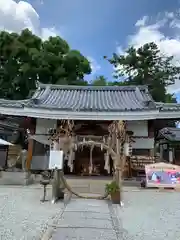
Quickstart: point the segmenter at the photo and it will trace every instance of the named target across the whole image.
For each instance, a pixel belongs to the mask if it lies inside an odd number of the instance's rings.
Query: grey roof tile
[[[40,84],[38,89],[33,96],[32,99],[34,99],[34,104],[30,105],[33,107],[52,108],[61,110],[72,111],[128,111],[138,111],[145,110],[156,109],[156,105],[152,99],[148,91],[147,87],[143,86],[107,86],[103,87],[91,86],[72,86],[48,85]]]
[[[8,108],[8,107],[21,108],[25,107],[43,108],[47,108],[70,111],[110,111],[114,112],[119,111],[140,111],[147,110],[156,109],[163,113],[163,112],[176,111],[180,111],[180,103],[170,103],[154,102],[146,86],[103,86],[105,87],[97,86],[80,86],[39,84],[39,88],[35,92],[31,99],[23,100],[15,101],[17,100],[10,100],[0,99],[0,106]]]
[[[12,108],[10,107],[19,108],[23,108],[25,104],[26,105],[29,104],[31,101],[31,99],[25,100],[12,100],[0,99],[0,107],[4,107],[8,108],[8,107]]]
[[[158,138],[161,137],[161,136],[170,141],[180,141],[180,129],[178,128],[174,128],[166,127],[168,128],[164,128],[159,131],[159,135]]]
[[[180,111],[180,104],[178,103],[168,103],[156,102],[156,105],[160,112],[167,112],[174,111],[172,112],[176,111]]]

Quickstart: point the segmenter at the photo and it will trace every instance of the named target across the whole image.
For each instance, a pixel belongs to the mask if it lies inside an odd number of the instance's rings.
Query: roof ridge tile
[[[40,89],[44,89],[48,87],[50,87],[50,89],[69,90],[81,90],[98,91],[124,91],[134,91],[138,88],[140,91],[144,91],[148,92],[148,87],[144,85],[138,85],[120,86],[116,86],[118,85],[112,86],[88,86],[70,85],[60,85],[48,84],[44,84],[40,83],[39,86]]]

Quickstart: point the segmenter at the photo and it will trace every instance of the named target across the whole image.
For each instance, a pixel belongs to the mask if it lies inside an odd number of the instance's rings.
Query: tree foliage
[[[84,75],[91,73],[90,63],[79,51],[71,49],[66,41],[59,37],[50,37],[48,40],[44,41],[37,36],[33,35],[30,31],[26,29],[19,34],[13,33],[9,33],[4,31],[0,32],[0,98],[15,99],[23,99],[27,97],[30,91],[36,88],[37,81],[44,83],[59,84],[84,85],[88,83],[84,79]]]
[[[104,86],[108,85],[107,79],[102,75],[101,75],[97,77],[93,80],[91,85],[96,86]]]
[[[129,85],[148,85],[150,93],[155,101],[169,102],[174,101],[171,95],[167,95],[166,89],[169,85],[174,84],[175,80],[179,77],[180,71],[180,67],[173,65],[173,56],[165,56],[160,53],[160,51],[155,43],[148,43],[137,49],[133,46],[128,49],[124,55],[113,54],[113,57],[109,61],[116,69],[115,74],[115,78],[120,78],[125,77],[127,80],[120,84]],[[116,81],[115,84],[119,84]]]
[[[98,76],[94,79],[90,85],[95,86],[116,86],[116,85],[120,86],[124,86],[126,83],[127,82],[112,81],[108,81],[107,78],[106,79],[103,75],[99,75],[101,76]]]

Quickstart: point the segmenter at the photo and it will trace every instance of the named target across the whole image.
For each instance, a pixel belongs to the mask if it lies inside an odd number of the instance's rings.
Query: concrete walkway
[[[60,218],[54,221],[53,227],[55,231],[52,235],[52,240],[73,240],[71,239],[78,240],[84,240],[82,239],[91,240],[116,240],[120,239],[120,232],[121,224],[118,220],[114,212],[112,205],[106,201],[91,200],[85,199],[72,199],[66,207]]]

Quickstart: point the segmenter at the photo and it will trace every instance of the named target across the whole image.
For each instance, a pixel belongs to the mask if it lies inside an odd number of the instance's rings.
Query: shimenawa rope
[[[88,199],[92,199],[103,200],[107,198],[109,194],[107,193],[106,193],[102,196],[94,197],[96,196],[85,196],[75,192],[75,191],[72,190],[72,189],[67,182],[63,174],[63,173],[60,174],[60,178],[62,182],[62,185],[63,183],[65,189],[66,189],[72,194],[80,198]]]

